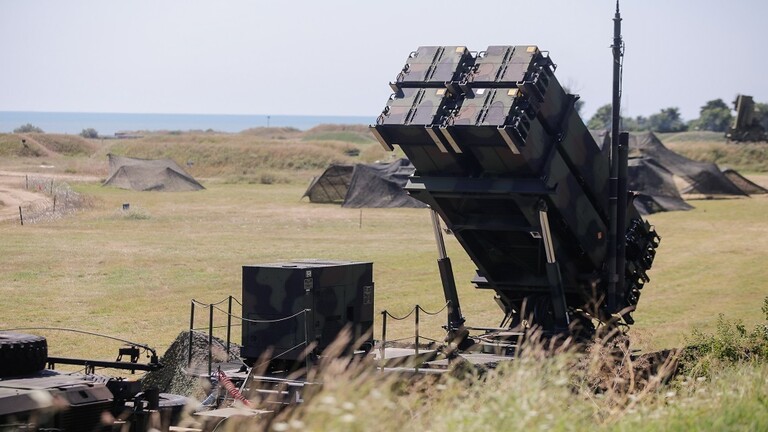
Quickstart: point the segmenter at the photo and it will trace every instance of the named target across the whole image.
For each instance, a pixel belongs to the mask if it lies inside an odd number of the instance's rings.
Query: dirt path
[[[25,189],[26,173],[11,171],[0,171],[0,221],[19,218],[19,206],[32,202],[36,202],[40,201],[50,205],[51,197],[44,193]],[[52,173],[50,174],[33,174],[34,176],[51,178],[61,181],[77,181],[86,182],[99,181],[100,179],[95,176],[82,176],[67,174],[60,174]]]
[[[19,212],[18,207],[26,203],[41,200],[50,200],[45,194],[32,192],[24,189],[24,184],[25,180],[24,175],[9,174],[5,172],[0,172],[0,220],[19,219]]]

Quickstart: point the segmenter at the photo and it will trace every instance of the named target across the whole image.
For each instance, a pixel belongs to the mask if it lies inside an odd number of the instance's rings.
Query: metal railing
[[[191,301],[189,335],[188,358],[187,366],[190,367],[192,362],[194,339],[194,331],[207,330],[208,334],[208,376],[210,377],[213,371],[212,367],[213,363],[213,329],[226,328],[226,348],[227,356],[230,356],[231,340],[231,331],[233,318],[238,321],[234,326],[241,326],[245,323],[252,323],[256,324],[273,323],[297,318],[303,316],[305,340],[296,346],[284,352],[272,357],[272,359],[278,358],[286,353],[302,346],[306,349],[309,347],[307,320],[306,315],[311,309],[304,309],[292,315],[280,318],[268,320],[254,320],[238,316],[232,313],[232,309],[233,301],[242,306],[241,302],[232,296],[228,297],[218,302],[212,303],[205,303],[192,299]],[[208,322],[207,327],[195,328],[195,307],[200,307],[208,310]],[[227,318],[227,322],[226,326],[214,326],[214,310],[223,313]],[[307,353],[305,361],[305,366],[309,369],[309,356]],[[228,308],[225,310],[219,306],[226,302]]]
[[[385,310],[381,311],[382,317],[382,339],[380,343],[380,359],[385,361],[385,350],[387,342],[387,320],[390,318],[396,321],[404,321],[414,314],[414,338],[415,354],[418,355],[419,351],[420,340],[425,339],[434,342],[438,342],[437,340],[426,337],[420,335],[420,312],[430,316],[435,316],[445,311],[450,304],[449,300],[440,310],[433,312],[429,312],[417,304],[404,316],[400,317],[396,316]],[[404,340],[408,338],[390,340],[389,342],[394,342]]]

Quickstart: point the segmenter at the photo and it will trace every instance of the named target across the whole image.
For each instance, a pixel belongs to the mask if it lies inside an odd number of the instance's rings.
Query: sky
[[[441,0],[329,0],[325,1],[195,0],[0,0],[0,111],[376,116],[381,112],[391,91],[388,85],[402,68],[410,52],[423,45],[463,45],[480,52],[490,45],[536,45],[549,52],[557,66],[556,77],[586,102],[581,114],[587,118],[611,99],[611,49],[615,0],[465,1]],[[705,101],[721,98],[729,105],[738,93],[752,95],[756,101],[768,102],[768,47],[767,2],[763,0],[624,0],[621,5],[625,51],[622,109],[624,116],[647,116],[667,107],[678,107],[684,119],[694,119]]]

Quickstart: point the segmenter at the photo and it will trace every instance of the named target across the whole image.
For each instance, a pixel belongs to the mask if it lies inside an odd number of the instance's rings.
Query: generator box
[[[372,262],[302,260],[276,263],[243,266],[242,289],[242,315],[245,319],[243,323],[241,357],[252,360],[265,356],[291,361],[303,361],[307,345],[315,345],[311,355],[322,355],[323,350],[331,344],[345,327],[350,327],[352,340],[345,347],[349,354],[356,349],[370,349],[374,341],[372,336],[374,293]]]

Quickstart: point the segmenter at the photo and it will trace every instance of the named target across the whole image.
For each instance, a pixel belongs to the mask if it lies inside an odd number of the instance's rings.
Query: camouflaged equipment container
[[[317,344],[313,354],[320,354],[338,335],[345,326],[351,326],[354,341],[350,341],[349,350],[356,349],[351,344],[365,336],[364,345],[372,346],[372,334],[374,298],[372,272],[372,263],[362,262],[322,261],[293,261],[279,263],[243,266],[242,293],[243,317],[257,322],[243,322],[241,356],[248,359],[256,359],[270,349],[272,357],[293,361],[302,361],[306,341]]]
[[[479,269],[473,281],[478,288],[493,289],[510,322],[520,321],[524,304],[538,322],[552,328],[560,310],[560,325],[570,320],[575,309],[597,304],[602,318],[636,304],[659,239],[628,200],[626,233],[627,255],[625,291],[616,294],[616,310],[607,310],[605,299],[607,280],[606,264],[609,197],[609,148],[597,145],[573,106],[578,97],[565,92],[554,75],[556,68],[550,57],[535,46],[518,46],[492,46],[476,54],[463,47],[421,47],[410,55],[405,66],[391,86],[394,91],[371,130],[386,150],[399,146],[417,169],[406,187],[410,194],[436,210]],[[630,314],[624,314],[625,322],[632,323]]]

